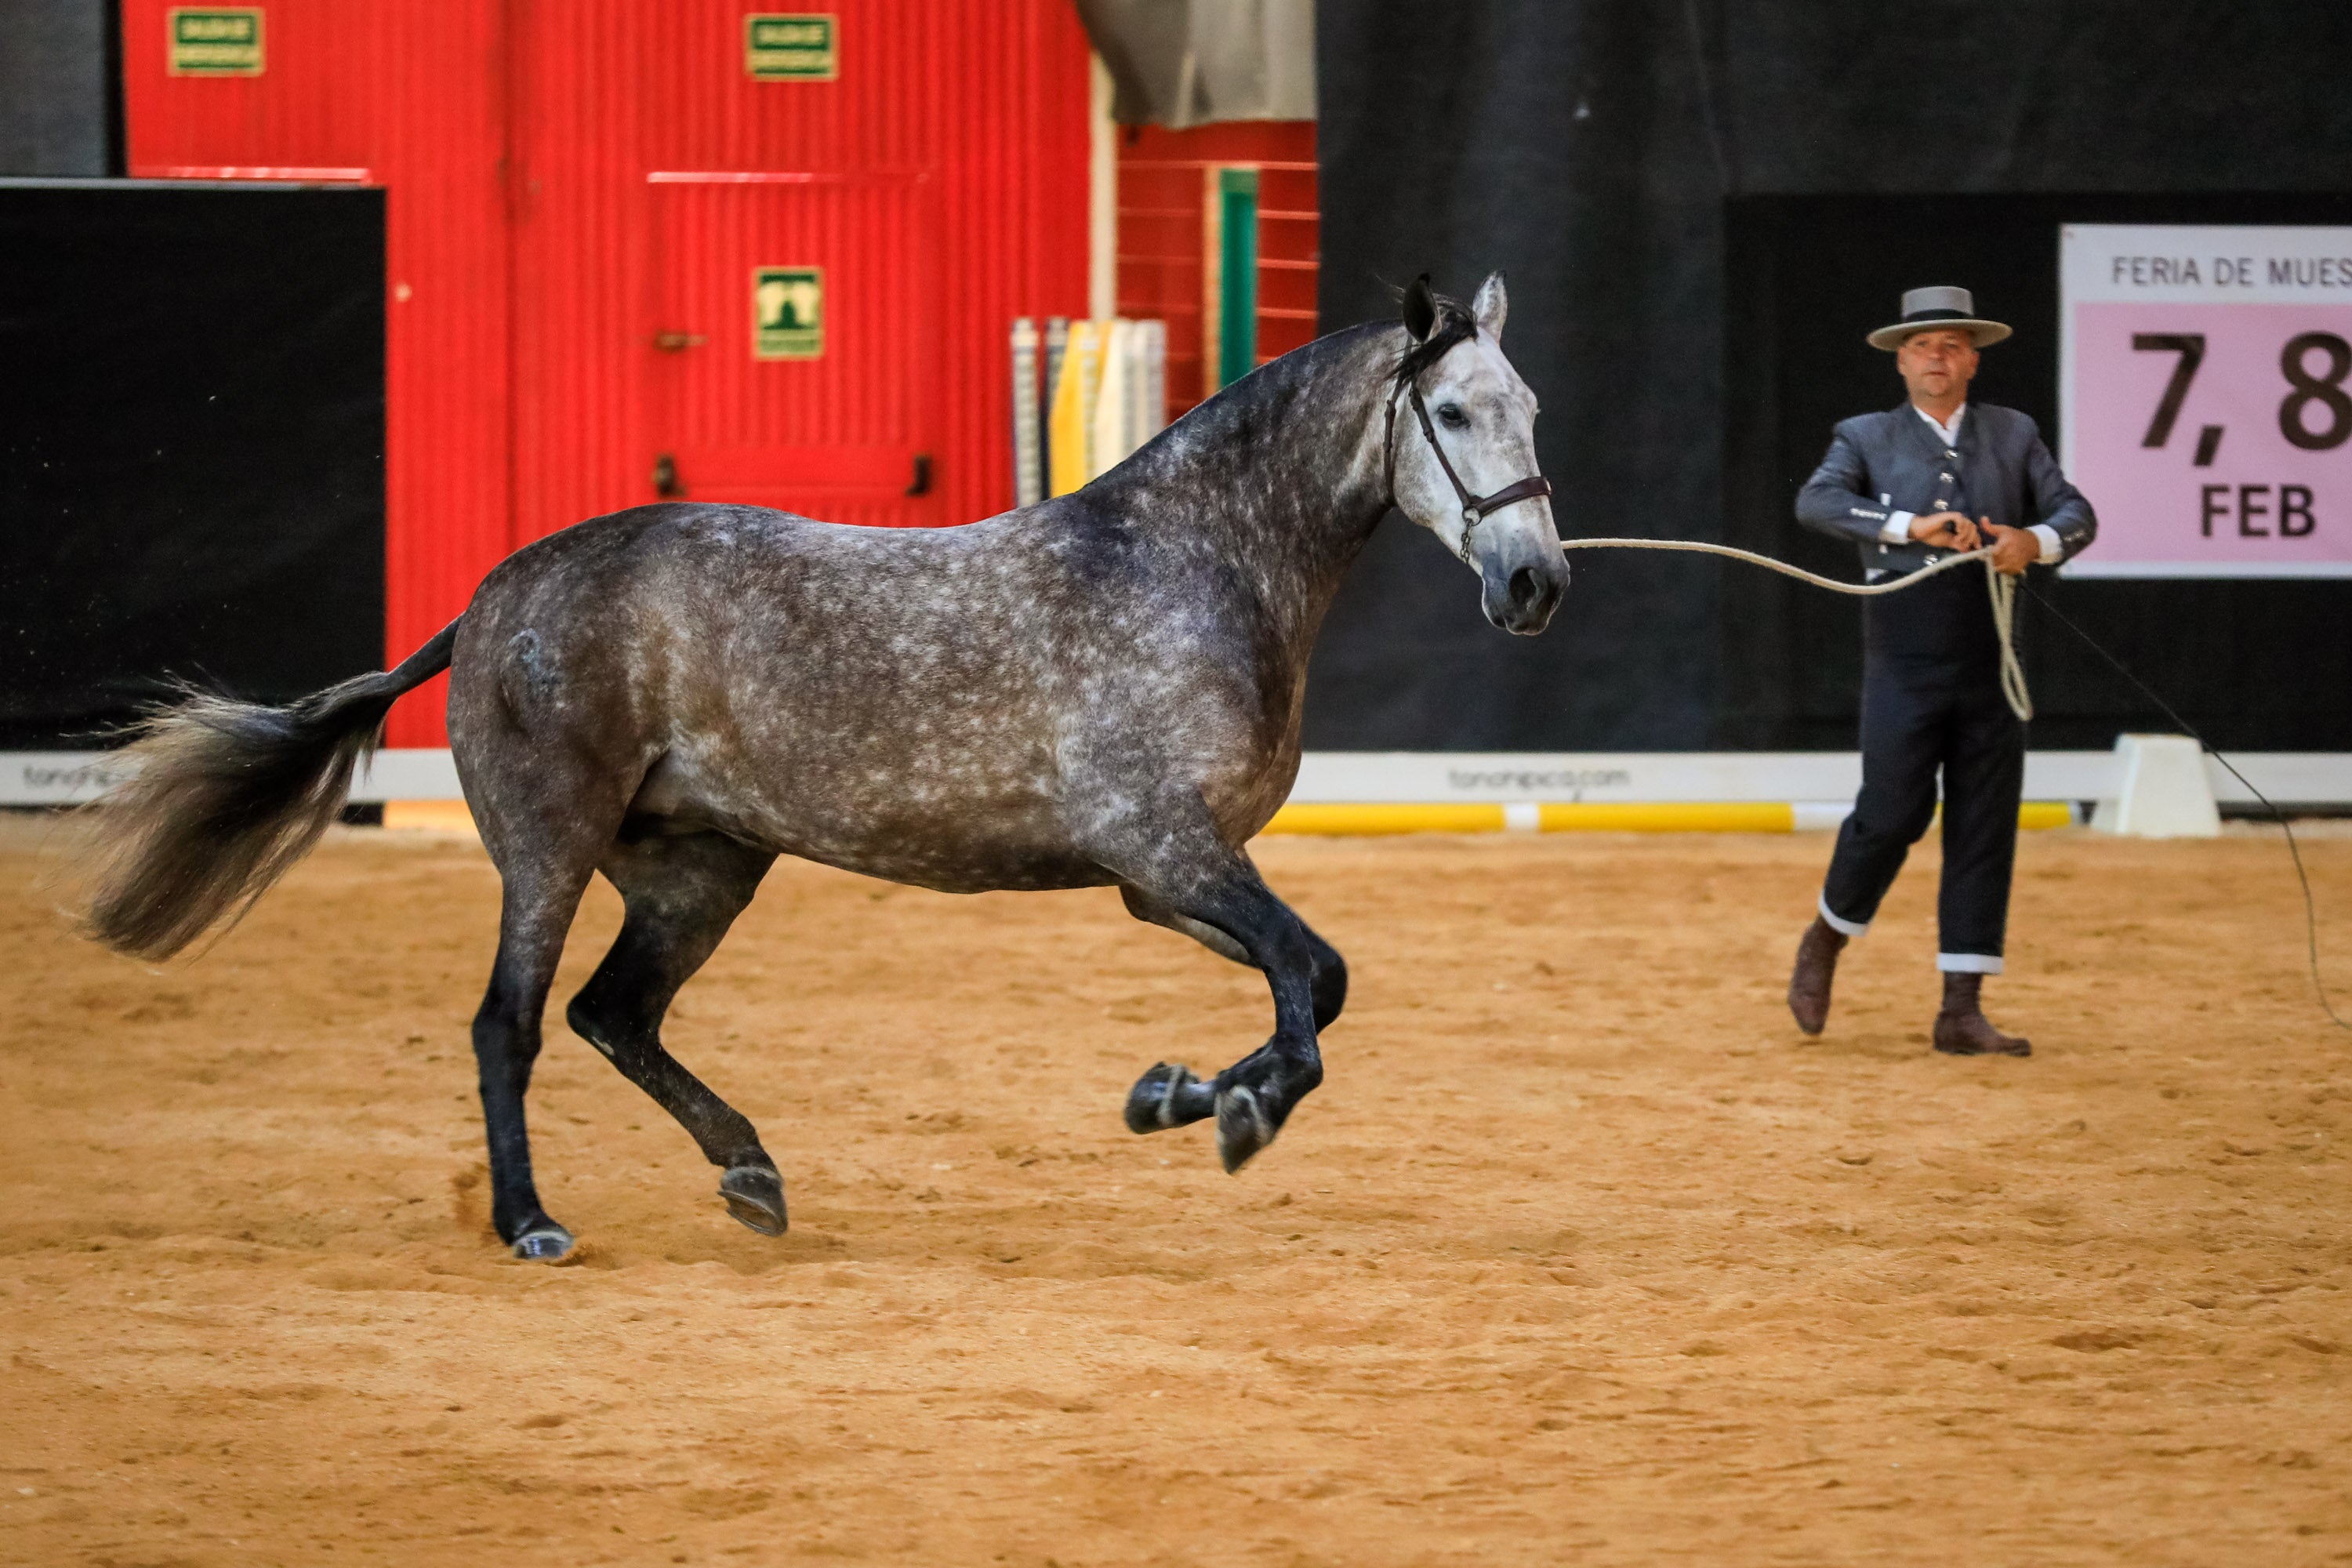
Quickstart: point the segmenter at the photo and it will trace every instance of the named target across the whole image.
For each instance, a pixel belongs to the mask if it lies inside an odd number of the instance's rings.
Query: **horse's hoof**
[[[744,1166],[729,1169],[722,1177],[719,1192],[732,1217],[761,1235],[772,1237],[784,1235],[788,1224],[782,1182],[778,1172],[767,1167]]]
[[[1216,1112],[1214,1088],[1199,1080],[1187,1067],[1161,1061],[1147,1071],[1130,1090],[1124,1114],[1127,1127],[1139,1135],[1194,1122]]]
[[[516,1258],[530,1261],[559,1261],[570,1253],[574,1244],[574,1237],[561,1226],[550,1222],[528,1231],[511,1242],[511,1252]]]
[[[1234,1085],[1216,1097],[1217,1140],[1220,1156],[1227,1174],[1236,1173],[1246,1162],[1273,1142],[1277,1129],[1266,1113],[1259,1091],[1244,1085]]]

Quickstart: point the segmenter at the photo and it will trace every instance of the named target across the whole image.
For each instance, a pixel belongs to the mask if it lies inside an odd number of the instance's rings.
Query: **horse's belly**
[[[865,875],[951,892],[1049,889],[1103,885],[1114,879],[1098,864],[1076,850],[1062,836],[1034,824],[896,819],[847,825],[815,819],[813,813],[753,823],[758,841],[777,850]]]
[[[765,847],[885,879],[958,892],[1097,886],[1114,879],[1070,842],[1055,799],[1033,781],[966,777],[950,787],[918,770],[866,769],[851,777],[825,772],[802,773],[784,781],[719,778],[674,753],[652,769],[632,806],[632,816],[674,827],[711,827]]]
[[[998,890],[1049,890],[1108,885],[1117,880],[1095,862],[1071,853],[1043,847],[1029,851],[1001,844],[975,846],[971,853],[960,853],[950,845],[910,852],[898,847],[853,847],[812,843],[777,846],[782,851],[859,874],[950,893],[972,893]]]

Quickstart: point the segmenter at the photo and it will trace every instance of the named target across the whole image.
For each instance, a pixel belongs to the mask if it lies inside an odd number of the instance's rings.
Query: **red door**
[[[650,178],[652,316],[643,338],[648,379],[647,483],[668,496],[770,506],[837,522],[902,526],[942,521],[935,474],[939,450],[934,183],[919,174],[655,174]]]

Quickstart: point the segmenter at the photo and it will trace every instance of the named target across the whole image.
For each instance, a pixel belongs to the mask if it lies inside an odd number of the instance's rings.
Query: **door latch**
[[[672,454],[665,452],[657,455],[650,478],[657,497],[666,500],[684,499],[688,493]]]
[[[929,454],[919,454],[913,458],[911,483],[903,494],[909,498],[924,496],[930,491],[932,480],[932,459]]]
[[[704,334],[693,334],[681,331],[667,331],[656,333],[652,342],[658,351],[672,353],[681,353],[688,348],[701,345],[708,341]]]

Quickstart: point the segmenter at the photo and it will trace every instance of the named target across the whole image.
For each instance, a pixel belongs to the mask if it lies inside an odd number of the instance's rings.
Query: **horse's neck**
[[[1305,352],[1298,365],[1277,364],[1265,378],[1227,392],[1178,426],[1182,449],[1166,474],[1186,496],[1182,526],[1213,538],[1222,556],[1244,574],[1273,639],[1302,663],[1345,574],[1390,504],[1382,444],[1385,369],[1394,357],[1382,336],[1351,332]]]

